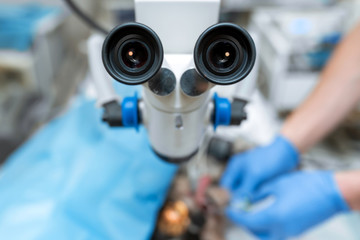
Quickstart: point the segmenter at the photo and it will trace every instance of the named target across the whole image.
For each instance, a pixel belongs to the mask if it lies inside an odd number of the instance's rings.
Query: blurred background
[[[10,154],[43,125],[66,110],[74,96],[82,92],[93,98],[93,88],[89,82],[86,43],[87,39],[93,30],[74,16],[61,0],[0,0],[0,163],[4,163]],[[265,143],[277,131],[282,121],[311,91],[318,81],[319,74],[329,58],[333,50],[342,38],[360,19],[360,0],[222,0],[221,21],[234,22],[248,29],[254,38],[257,46],[258,62],[253,74],[256,79],[258,90],[254,95],[254,102],[249,109],[249,122],[237,129],[221,129],[217,134],[222,138],[233,140],[241,135],[251,145]],[[359,167],[360,137],[360,108],[352,113],[343,124],[326,139],[303,156],[304,168],[347,169]],[[103,26],[110,29],[120,23],[134,21],[134,4],[132,0],[76,0],[78,6]],[[332,223],[324,230],[318,230],[302,239],[330,239],[328,229],[340,226],[340,232],[336,239],[360,239],[360,231],[350,224],[359,223],[359,216],[351,216],[340,224]]]

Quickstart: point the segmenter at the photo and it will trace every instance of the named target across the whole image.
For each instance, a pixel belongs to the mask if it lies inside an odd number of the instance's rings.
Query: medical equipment
[[[253,41],[249,34],[243,28],[231,23],[217,23],[219,18],[220,0],[194,1],[179,1],[135,0],[136,23],[128,23],[117,26],[108,34],[105,40],[99,35],[92,35],[88,42],[88,46],[91,72],[98,94],[98,105],[105,108],[103,119],[111,126],[121,126],[138,128],[140,124],[144,124],[148,131],[151,144],[155,153],[164,160],[177,163],[191,159],[198,151],[205,132],[208,126],[213,125],[215,130],[218,125],[238,125],[247,117],[244,108],[247,102],[250,90],[243,96],[236,96],[230,104],[230,100],[211,93],[211,89],[216,85],[228,85],[238,83],[250,73],[255,62],[256,53]],[[142,85],[142,100],[136,94],[132,97],[126,97],[120,102],[112,87],[110,75],[114,79],[124,84],[133,85]],[[103,42],[102,55],[99,49]],[[104,67],[100,62],[102,58]]]
[[[277,111],[282,112],[291,111],[301,104],[317,84],[320,73],[329,58],[337,44],[341,39],[344,33],[344,27],[347,23],[350,12],[347,6],[338,5],[322,9],[308,9],[304,10],[294,9],[290,10],[265,8],[261,8],[255,11],[250,20],[250,28],[255,32],[259,34],[261,40],[258,45],[261,49],[261,54],[259,54],[259,62],[261,71],[259,81],[262,91],[272,105]]]

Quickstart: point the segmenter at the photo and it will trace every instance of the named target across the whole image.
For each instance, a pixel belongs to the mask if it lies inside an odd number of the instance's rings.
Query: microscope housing
[[[244,108],[247,99],[234,99],[232,103],[228,99],[220,97],[212,93],[212,88],[216,85],[226,85],[235,84],[244,79],[250,72],[254,66],[256,53],[254,42],[246,30],[232,23],[217,23],[219,16],[220,0],[192,1],[135,0],[136,23],[128,23],[115,27],[105,39],[102,50],[102,57],[105,68],[109,75],[121,83],[130,85],[143,84],[142,99],[135,97],[123,99],[120,107],[118,99],[106,99],[100,103],[105,109],[104,120],[112,126],[131,126],[137,128],[139,124],[144,124],[148,131],[150,142],[155,153],[166,161],[178,163],[191,159],[198,151],[207,128],[212,124],[215,130],[218,125],[240,124],[242,120],[246,119]]]

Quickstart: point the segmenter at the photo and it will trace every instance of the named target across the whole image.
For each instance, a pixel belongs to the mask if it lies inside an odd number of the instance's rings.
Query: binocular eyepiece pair
[[[194,50],[194,60],[197,71],[201,77],[214,84],[225,85],[233,84],[242,80],[251,72],[255,62],[256,52],[254,43],[251,37],[246,30],[232,23],[219,23],[210,27],[202,33],[196,43]],[[145,83],[154,77],[159,71],[162,65],[164,53],[160,39],[152,29],[142,24],[136,23],[127,23],[119,26],[113,29],[104,41],[102,52],[102,56],[104,65],[109,74],[116,80],[124,84],[133,85]]]

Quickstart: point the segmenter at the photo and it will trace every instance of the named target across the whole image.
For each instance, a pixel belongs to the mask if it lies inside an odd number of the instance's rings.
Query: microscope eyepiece
[[[148,61],[149,55],[149,50],[142,42],[135,40],[128,40],[130,41],[124,43],[121,48],[121,49],[118,54],[121,54],[122,61],[125,65],[130,71],[138,69],[145,65]]]
[[[163,59],[163,48],[160,39],[152,29],[140,23],[128,23],[126,24],[120,25],[113,29],[106,38],[103,45],[102,53],[103,63],[108,73],[116,80],[124,84],[133,85],[140,84],[146,82],[155,76],[159,71],[161,67]]]
[[[236,63],[235,61],[239,58],[239,54],[238,49],[233,42],[222,39],[224,40],[219,40],[210,45],[207,52],[206,51],[206,56],[207,62],[209,62],[210,69],[215,73],[219,72],[220,73],[227,72],[231,70],[235,67]]]
[[[194,57],[196,68],[200,75],[209,81],[216,84],[225,85],[232,84],[240,81],[246,77],[251,71],[255,62],[256,52],[254,43],[250,35],[243,28],[231,23],[221,23],[212,26],[202,33],[195,46]]]

